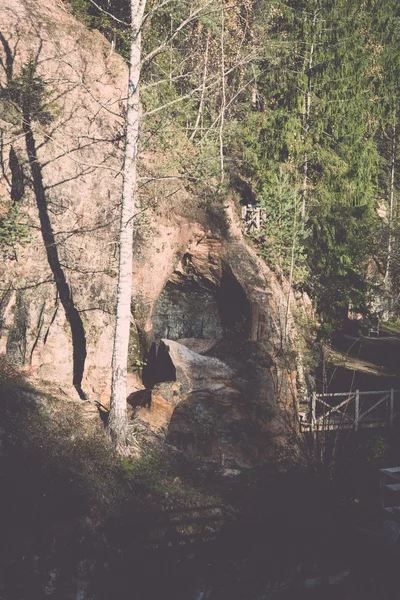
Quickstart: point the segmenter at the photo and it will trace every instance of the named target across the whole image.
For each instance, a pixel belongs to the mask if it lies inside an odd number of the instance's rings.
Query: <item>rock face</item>
[[[67,5],[53,0],[10,0],[0,4],[0,84],[5,87],[14,79],[18,79],[27,64],[33,63],[36,76],[42,78],[49,101],[50,125],[34,121],[32,125],[48,201],[48,209],[61,263],[85,329],[87,349],[84,389],[88,394],[96,397],[108,395],[116,274],[115,235],[120,197],[120,181],[121,151],[117,140],[124,121],[117,116],[124,106],[123,99],[126,87],[126,67],[100,34],[89,32],[67,12]],[[0,100],[0,129],[2,133],[2,161],[6,176],[0,179],[0,223],[6,218],[16,201],[9,156],[18,161],[25,185],[23,195],[19,194],[17,204],[21,223],[27,223],[28,244],[0,245],[0,348],[15,365],[25,366],[40,379],[58,381],[59,385],[72,394],[72,350],[71,336],[48,263],[41,234],[25,144],[17,109],[13,112],[5,100]]]
[[[134,416],[194,457],[205,456],[224,465],[249,466],[269,456],[275,443],[282,443],[296,397],[296,373],[293,363],[285,355],[284,331],[293,336],[292,312],[287,311],[287,297],[274,276],[245,241],[233,200],[223,207],[203,190],[201,194],[182,186],[177,190],[167,183],[148,185],[142,199],[145,217],[138,216],[135,226],[132,309],[136,324],[131,330],[129,403]],[[13,78],[34,56],[36,70],[54,100],[51,125],[34,123],[34,132],[48,198],[48,206],[62,266],[84,325],[88,352],[82,389],[106,404],[109,393],[117,266],[116,227],[119,219],[122,113],[128,74],[123,63],[100,34],[87,32],[56,0],[10,0],[0,8],[0,57],[6,66],[7,49],[11,49]],[[27,367],[38,379],[54,381],[72,394],[72,350],[71,336],[45,255],[23,138],[18,134],[20,123],[1,106],[0,127],[3,133],[3,161],[7,176],[0,185],[0,217],[6,217],[15,201],[16,188],[5,154],[12,148],[12,162],[19,161],[25,183],[24,191],[20,184],[18,205],[21,218],[29,225],[29,243],[1,247],[0,348],[14,364]],[[163,157],[142,151],[140,171],[148,179],[163,171]],[[0,83],[6,86],[10,71],[0,66]],[[143,360],[147,361],[141,382],[139,369]]]
[[[157,248],[165,244],[176,249],[167,269],[150,247],[142,244],[143,262],[135,265],[135,287],[143,292],[135,300],[135,314],[139,337],[147,357],[147,365],[143,371],[143,380],[147,389],[147,404],[137,406],[133,415],[153,426],[155,414],[162,398],[164,402],[163,418],[157,422],[157,431],[193,458],[205,456],[225,466],[247,467],[266,460],[278,445],[283,443],[293,422],[293,410],[296,399],[296,370],[283,351],[283,332],[285,326],[287,299],[273,275],[245,243],[233,207],[225,214],[229,224],[228,233],[207,229],[199,223],[191,224],[180,217],[175,228],[171,224],[167,232],[154,229],[152,241]],[[157,399],[153,407],[152,396]],[[171,394],[171,380],[174,388]]]

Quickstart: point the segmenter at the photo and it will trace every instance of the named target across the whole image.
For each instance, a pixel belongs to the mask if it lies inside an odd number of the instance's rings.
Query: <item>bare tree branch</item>
[[[130,28],[130,24],[116,17],[116,16],[109,12],[104,9],[100,6],[93,0],[89,0],[91,3],[93,5],[101,12],[105,14],[111,18],[118,23],[123,25]]]
[[[181,22],[179,26],[175,28],[174,32],[167,37],[158,47],[154,49],[142,59],[142,65],[152,60],[156,56],[164,50],[168,45],[185,27],[196,19],[200,13],[202,13],[206,8],[212,4],[216,0],[208,0],[205,4],[200,6],[192,13],[185,19]]]
[[[193,89],[186,94],[167,103],[160,107],[158,107],[143,114],[143,118],[147,117],[153,114],[155,114],[173,105],[183,101],[193,96],[197,92],[203,90],[203,83],[201,85]],[[249,61],[251,57],[255,57],[254,53],[251,53],[245,57],[231,68],[225,71],[224,75],[225,77],[229,74],[245,64]],[[210,82],[206,87],[207,90],[214,88],[221,80],[221,77],[218,73]]]

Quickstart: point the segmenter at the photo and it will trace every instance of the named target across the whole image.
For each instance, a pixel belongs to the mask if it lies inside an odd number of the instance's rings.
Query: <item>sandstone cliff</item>
[[[283,441],[296,397],[296,372],[283,343],[287,298],[274,276],[244,240],[234,200],[223,206],[183,183],[177,189],[164,182],[147,185],[142,196],[143,210],[136,218],[133,307],[134,325],[131,332],[130,397],[132,416],[193,456],[205,456],[224,465],[248,466],[270,455],[274,441]],[[11,0],[0,8],[1,37],[0,52],[4,68],[0,69],[0,81],[4,87],[11,70],[14,77],[28,61],[34,61],[37,74],[46,81],[52,118],[51,125],[35,124],[34,129],[60,259],[85,329],[87,353],[83,387],[90,397],[108,403],[116,275],[116,226],[118,221],[121,184],[123,109],[127,72],[124,64],[99,33],[89,33],[55,0]],[[36,379],[55,382],[72,395],[72,344],[68,325],[46,260],[21,130],[12,115],[3,110],[1,119],[3,176],[0,188],[0,207],[4,219],[12,205],[11,145],[24,174],[25,190],[18,203],[20,216],[30,235],[26,245],[4,246],[1,251],[0,348],[14,364],[26,367]],[[143,153],[140,167],[144,182],[157,173],[166,156]],[[143,370],[138,369],[144,359],[147,364]],[[289,314],[290,332],[293,321]]]
[[[89,32],[63,9],[62,4],[48,0],[39,3],[27,0],[13,0],[0,7],[1,32],[6,44],[0,44],[1,58],[5,59],[8,47],[11,52],[13,78],[17,77],[28,61],[35,61],[37,75],[43,77],[47,85],[49,108],[55,117],[49,126],[34,123],[34,132],[49,203],[49,212],[63,269],[85,327],[88,353],[84,386],[87,392],[98,395],[107,388],[109,369],[116,269],[114,232],[118,221],[118,203],[120,199],[120,174],[121,157],[117,140],[121,127],[121,112],[126,79],[126,70],[121,59],[110,52],[109,46],[101,35]],[[61,387],[70,387],[72,380],[72,349],[70,332],[47,261],[41,234],[24,141],[18,120],[14,120],[3,103],[1,112],[2,160],[5,170],[0,189],[1,209],[4,218],[11,206],[10,187],[9,150],[12,145],[24,172],[25,192],[19,203],[21,221],[27,225],[29,244],[14,248],[2,248],[1,275],[1,351],[5,352],[14,364],[27,365],[39,379],[58,381]],[[6,73],[1,69],[1,85],[6,86]]]
[[[216,228],[201,214],[196,222],[189,222],[190,215],[181,214],[168,217],[159,206],[159,221],[153,223],[151,235],[141,246],[142,257],[134,266],[135,295],[134,302],[139,344],[150,351],[142,377],[147,388],[153,388],[152,396],[141,406],[144,393],[132,394],[129,399],[133,407],[139,402],[134,414],[142,420],[152,423],[173,442],[193,456],[207,456],[217,458],[224,467],[233,464],[248,465],[268,456],[273,442],[282,441],[283,430],[289,424],[296,396],[296,372],[284,349],[282,340],[287,300],[274,276],[244,241],[233,205],[229,205],[225,211],[226,229]],[[153,422],[153,411],[159,414],[162,406],[164,418]],[[174,386],[167,382],[175,379]]]

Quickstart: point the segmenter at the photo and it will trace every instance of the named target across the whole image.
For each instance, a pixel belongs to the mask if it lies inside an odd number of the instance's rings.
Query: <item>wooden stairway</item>
[[[399,524],[400,524],[400,467],[393,467],[391,468],[384,468],[379,471],[380,475],[381,505],[386,517]]]
[[[372,521],[356,526],[356,529],[383,548],[390,548],[399,543],[400,535],[400,467],[379,469],[380,482],[380,503],[381,511],[377,505],[376,517]]]

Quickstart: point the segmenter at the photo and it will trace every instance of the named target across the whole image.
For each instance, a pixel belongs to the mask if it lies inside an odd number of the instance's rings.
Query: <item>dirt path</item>
[[[400,389],[400,332],[387,327],[382,327],[379,336],[369,337],[359,337],[343,334],[338,337],[327,352],[326,381],[329,392],[347,391],[351,389],[370,390]],[[322,391],[323,383],[323,370],[321,366],[317,373],[317,388]]]

